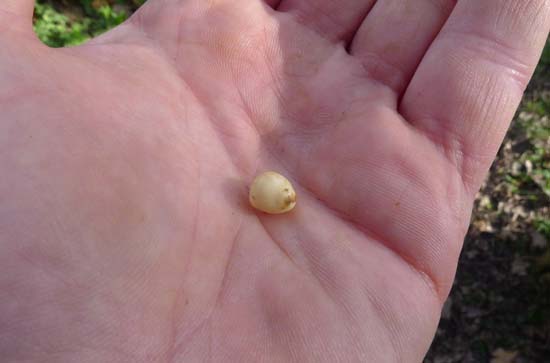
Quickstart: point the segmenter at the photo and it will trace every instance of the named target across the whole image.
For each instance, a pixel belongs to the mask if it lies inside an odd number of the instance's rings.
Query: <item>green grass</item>
[[[550,240],[550,219],[541,218],[537,218],[534,223],[535,227],[540,233],[544,235]]]
[[[53,47],[57,47],[72,46],[80,44],[120,24],[127,19],[129,15],[127,11],[116,11],[110,3],[105,1],[80,0],[69,5],[63,6],[63,2],[55,2],[44,0],[38,0],[35,8],[34,29],[39,39],[47,45]],[[133,1],[118,1],[114,3],[121,5],[126,4],[126,8],[132,9],[142,4],[145,0],[135,0]],[[70,16],[61,11],[61,8],[72,10],[74,14]]]
[[[525,103],[518,118],[518,124],[523,130],[530,143],[531,147],[522,154],[519,161],[523,163],[529,162],[531,167],[528,178],[537,185],[550,198],[550,93],[541,93]]]

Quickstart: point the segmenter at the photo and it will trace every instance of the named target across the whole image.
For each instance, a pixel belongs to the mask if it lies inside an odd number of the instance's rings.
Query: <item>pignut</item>
[[[296,204],[296,193],[291,183],[285,177],[278,173],[272,171],[268,171],[261,174],[256,177],[250,186],[249,199],[250,204],[255,208],[266,213],[273,214],[280,214],[288,212],[294,208]]]

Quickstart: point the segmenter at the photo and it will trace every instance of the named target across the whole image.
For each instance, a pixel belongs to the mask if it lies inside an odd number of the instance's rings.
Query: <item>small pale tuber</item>
[[[257,176],[254,180],[250,188],[249,197],[249,201],[253,207],[261,211],[271,214],[280,214],[288,212],[294,208],[296,204],[296,193],[292,185],[284,176],[272,171],[268,171]]]

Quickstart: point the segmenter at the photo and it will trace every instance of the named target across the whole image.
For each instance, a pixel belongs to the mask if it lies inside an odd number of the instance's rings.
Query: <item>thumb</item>
[[[8,23],[10,19],[14,19],[14,17],[27,23],[30,31],[32,23],[32,18],[34,7],[34,0],[0,0],[0,24],[5,22]]]

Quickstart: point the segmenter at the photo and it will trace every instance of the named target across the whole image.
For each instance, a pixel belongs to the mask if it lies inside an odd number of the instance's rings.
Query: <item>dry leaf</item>
[[[522,165],[520,162],[516,161],[514,162],[513,163],[511,169],[511,174],[515,176],[517,176],[521,174],[522,170]]]
[[[485,195],[483,195],[479,200],[479,207],[483,209],[490,210],[492,207],[491,199],[489,196]]]
[[[494,229],[490,221],[481,219],[477,219],[479,220],[475,220],[472,224],[475,228],[481,232],[489,233],[493,233],[494,231]]]
[[[491,363],[513,363],[515,359],[518,355],[518,351],[507,351],[501,348],[497,348],[493,353],[493,357],[490,362]]]
[[[516,206],[512,208],[512,221],[517,221],[519,217],[523,218],[527,218],[528,217],[528,213],[523,206]]]
[[[528,175],[531,175],[533,170],[533,164],[531,160],[526,160],[524,163],[525,168]]]

